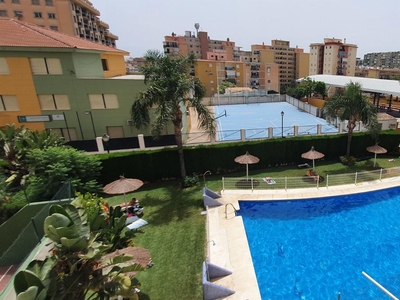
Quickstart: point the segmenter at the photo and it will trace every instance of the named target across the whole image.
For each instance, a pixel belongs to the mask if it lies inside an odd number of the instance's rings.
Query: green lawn
[[[150,250],[154,264],[152,268],[148,269],[137,276],[141,283],[141,300],[190,299],[203,299],[201,280],[201,265],[205,258],[205,216],[200,214],[203,210],[202,197],[203,177],[199,176],[199,186],[183,190],[179,189],[177,181],[170,181],[146,184],[137,191],[126,195],[126,200],[136,197],[145,208],[143,217],[149,224],[141,228],[134,240],[136,245]],[[316,170],[321,175],[351,173],[375,169],[388,168],[400,165],[400,158],[396,158],[393,162],[387,160],[393,157],[378,156],[376,168],[370,167],[373,160],[360,162],[353,166],[345,166],[336,161],[316,161]],[[307,169],[299,169],[294,165],[258,170],[252,170],[253,166],[249,166],[249,176],[263,177],[267,174],[272,177],[290,177],[303,176]],[[220,193],[222,187],[221,175],[206,175],[206,181],[207,187]],[[124,203],[124,195],[105,198],[112,205]],[[245,177],[245,165],[242,172],[227,175],[223,175],[227,177]]]

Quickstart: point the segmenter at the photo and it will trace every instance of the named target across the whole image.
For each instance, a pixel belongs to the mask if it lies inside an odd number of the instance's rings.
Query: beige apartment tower
[[[323,43],[316,43],[310,44],[310,56],[309,75],[325,74],[330,75],[355,76],[357,50],[357,46],[353,44],[347,44],[345,38],[344,40],[332,38],[325,38]]]
[[[257,68],[259,63],[275,64],[278,66],[279,72],[279,83],[280,87],[277,91],[285,91],[288,86],[297,79],[308,75],[309,53],[304,53],[303,49],[297,47],[291,47],[289,41],[279,40],[272,40],[271,45],[257,44],[251,46],[252,55],[251,62],[252,66]]]
[[[99,10],[93,7],[92,3],[87,0],[0,0],[0,17],[16,18],[17,19],[71,35],[79,37],[83,39],[110,46],[115,48],[118,37],[109,31],[109,25],[99,18],[100,14]]]

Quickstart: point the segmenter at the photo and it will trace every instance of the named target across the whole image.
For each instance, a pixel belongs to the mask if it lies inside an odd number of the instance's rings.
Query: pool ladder
[[[238,210],[237,212],[237,210],[232,203],[229,203],[225,205],[225,215],[227,220],[227,207],[230,206],[234,209],[235,215],[236,217],[237,215]]]

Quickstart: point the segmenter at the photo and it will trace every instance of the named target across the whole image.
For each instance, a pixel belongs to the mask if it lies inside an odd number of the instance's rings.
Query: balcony
[[[106,28],[104,29],[109,29],[109,25],[101,20],[99,19],[96,20],[99,25],[100,26]]]
[[[118,36],[115,35],[108,31],[104,32],[104,34],[105,36],[111,38],[109,39],[118,40]]]
[[[75,11],[77,15],[80,15],[82,13],[81,10],[77,9]]]
[[[78,6],[82,7],[86,9],[92,13],[96,15],[100,15],[100,11],[94,8],[92,4],[89,1],[85,0],[72,0],[70,1],[74,3]]]

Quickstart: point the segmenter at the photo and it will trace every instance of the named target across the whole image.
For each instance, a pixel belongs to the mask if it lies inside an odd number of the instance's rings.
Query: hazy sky
[[[346,39],[348,43],[358,45],[357,56],[362,58],[364,54],[371,52],[377,52],[400,51],[400,0],[383,0],[379,1],[365,0],[200,0],[196,1],[188,0],[91,0],[95,8],[100,10],[102,20],[110,25],[110,31],[118,36],[117,47],[130,52],[130,57],[140,57],[149,49],[155,49],[162,50],[164,36],[174,32],[179,35],[183,35],[186,30],[195,31],[194,24],[199,22],[201,31],[207,31],[211,39],[227,40],[228,37],[244,50],[250,50],[251,44],[259,44],[263,42],[268,45],[272,39],[288,40],[293,47],[297,46],[304,49],[309,54],[309,43],[322,43],[325,37]]]

